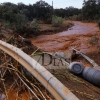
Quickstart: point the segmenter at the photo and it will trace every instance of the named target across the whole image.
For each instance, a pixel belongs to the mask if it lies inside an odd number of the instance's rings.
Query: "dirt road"
[[[35,45],[41,49],[45,51],[51,52],[58,51],[64,51],[71,48],[72,47],[76,48],[81,51],[86,53],[89,52],[93,52],[98,50],[96,45],[91,45],[90,42],[92,37],[97,36],[95,37],[100,37],[99,32],[100,32],[97,26],[97,24],[93,23],[83,23],[78,21],[74,21],[74,26],[68,29],[68,31],[61,32],[56,34],[48,35],[43,35],[39,36],[36,38],[32,38],[30,39],[34,45]],[[99,40],[98,42],[100,42]]]

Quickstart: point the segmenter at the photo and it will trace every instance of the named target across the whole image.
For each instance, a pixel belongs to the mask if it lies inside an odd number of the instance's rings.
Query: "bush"
[[[27,17],[23,14],[17,13],[15,17],[16,19],[13,23],[13,27],[14,25],[13,29],[19,30],[20,29],[24,26],[22,25],[25,25],[28,21]]]
[[[34,20],[32,21],[23,27],[24,28],[20,30],[21,35],[25,37],[30,37],[39,35],[40,29],[39,25],[36,19],[32,19]]]
[[[93,45],[97,43],[99,39],[98,37],[94,36],[93,36],[89,42],[92,46]]]
[[[75,15],[68,18],[71,20],[75,20],[80,21],[82,20],[82,15],[80,13],[79,15]]]
[[[36,19],[33,19],[32,23],[31,21],[28,27],[29,31],[29,34],[32,36],[37,36],[39,32],[40,28],[38,23]]]
[[[3,27],[6,28],[11,28],[11,25],[9,21],[4,21],[3,23]]]
[[[98,23],[99,31],[100,29],[100,21],[99,19]]]
[[[27,19],[25,15],[18,13],[16,14],[15,15],[14,20],[11,21],[13,22],[5,20],[3,22],[3,27],[5,28],[14,29],[12,30],[16,31],[20,30],[23,26],[23,25],[27,23],[28,20]]]
[[[29,28],[33,29],[33,31],[36,30],[34,31],[38,31],[39,27],[39,25],[36,19],[32,19],[34,20],[31,22],[30,21]]]
[[[71,27],[75,24],[71,21],[67,21],[67,25],[70,27]]]
[[[52,16],[52,25],[55,27],[59,27],[63,22],[64,21],[62,17]]]

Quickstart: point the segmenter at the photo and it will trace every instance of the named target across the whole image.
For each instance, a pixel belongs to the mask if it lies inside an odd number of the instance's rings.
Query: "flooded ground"
[[[30,100],[30,96],[31,97],[29,93],[30,92],[25,92],[19,95],[16,91],[13,91],[8,94],[8,99],[11,100]]]
[[[84,23],[76,21],[74,21],[74,26],[68,29],[68,31],[61,32],[56,34],[47,35],[43,35],[39,36],[36,38],[32,38],[30,39],[34,45],[43,50],[44,51],[48,52],[63,51],[70,50],[71,48],[75,48],[80,51],[88,55],[89,56],[100,65],[99,57],[100,55],[100,33],[99,28],[98,28],[96,23]],[[53,74],[66,86],[81,100],[99,100],[100,98],[100,88],[95,86],[87,81],[84,80],[81,75],[79,76],[78,77],[70,73],[66,68],[64,70],[62,65],[62,69],[57,68],[59,67],[58,65],[56,66],[53,64],[49,66],[50,69],[52,65],[52,69],[53,68],[57,70],[53,70],[52,74]],[[86,60],[81,57],[77,59],[74,61],[78,61],[83,63],[84,67],[89,66],[90,66],[90,64],[86,62]],[[61,77],[63,72],[64,75],[67,75],[67,77],[65,77],[65,79]],[[47,63],[47,57],[46,59],[46,65]],[[44,67],[48,68],[48,66],[48,65]],[[36,57],[35,59],[37,59]],[[58,74],[57,72],[58,70]],[[60,66],[61,68],[61,65]]]
[[[93,45],[92,45],[89,43],[91,39],[91,38],[95,36],[100,37],[99,32],[99,28],[98,30],[97,24],[93,23],[84,23],[76,21],[74,21],[74,25],[73,27],[68,29],[68,31],[61,32],[56,34],[48,35],[43,35],[39,36],[36,38],[32,38],[30,39],[34,45],[35,45],[39,48],[45,51],[49,52],[60,51],[64,51],[71,48],[72,47],[73,47],[81,51],[86,53],[88,52],[92,52],[97,51],[97,46]]]
[[[36,38],[32,38],[30,39],[35,46],[36,44],[36,46],[44,51],[50,52],[59,51],[65,51],[70,49],[73,47],[85,53],[90,53],[91,58],[97,60],[98,62],[96,63],[100,64],[99,58],[100,54],[99,52],[100,36],[100,32],[98,29],[97,25],[93,23],[86,23],[76,22],[75,20],[73,27],[68,29],[68,31],[61,32],[56,34],[48,35],[43,35],[39,36]],[[96,86],[95,86],[82,78],[83,77],[74,75],[67,70],[63,65],[61,61],[60,64],[58,60],[57,59],[55,64],[53,60],[51,65],[49,65],[49,69],[48,68],[48,63],[49,63],[50,61],[50,57],[49,60],[47,58],[47,57],[44,59],[46,62],[44,62],[45,68],[52,71],[50,72],[54,75],[67,87],[81,100],[99,100],[100,98],[100,88]],[[18,93],[19,91],[16,92],[16,91],[12,89],[13,90],[9,92],[8,95],[9,100],[32,100],[29,92],[25,91],[22,93]],[[84,66],[90,66],[87,62],[80,57],[80,58],[76,60],[79,61],[77,60],[84,62]],[[33,58],[35,59],[39,59],[37,56]],[[28,52],[31,51],[28,46]],[[49,98],[46,100],[55,100],[53,99],[49,99]],[[59,70],[59,66],[63,68],[61,68]],[[41,62],[39,63],[42,63],[41,59],[40,60]],[[29,56],[31,54],[30,52]],[[93,55],[91,55],[91,54],[95,54]],[[46,60],[48,60],[48,62],[47,62]],[[48,96],[49,95],[45,96],[48,97]],[[93,38],[96,37],[98,38]],[[33,48],[32,51],[33,53]],[[93,53],[95,52],[96,54]],[[42,90],[45,88],[41,89]],[[19,44],[21,44],[20,42]],[[35,100],[34,98],[33,100]],[[42,98],[41,100],[43,100]]]

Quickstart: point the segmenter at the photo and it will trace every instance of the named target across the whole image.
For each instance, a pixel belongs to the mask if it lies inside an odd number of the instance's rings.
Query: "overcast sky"
[[[44,0],[42,1],[46,1],[48,4],[52,5],[52,1],[53,1],[53,4],[54,8],[63,8],[71,6],[78,8],[82,8],[83,0]],[[0,3],[7,2],[11,2],[17,4],[19,2],[21,2],[25,4],[33,4],[37,2],[38,1],[40,0],[0,0]]]

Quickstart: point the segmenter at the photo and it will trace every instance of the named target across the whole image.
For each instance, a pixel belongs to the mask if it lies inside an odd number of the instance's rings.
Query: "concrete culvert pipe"
[[[97,70],[100,68],[95,68],[88,67],[84,68],[84,69],[82,74],[85,79],[90,82],[94,84],[95,85],[100,87],[100,70]]]
[[[84,67],[81,62],[73,62],[69,64],[68,69],[72,72],[76,74],[78,74],[82,73],[82,72],[84,68]]]

